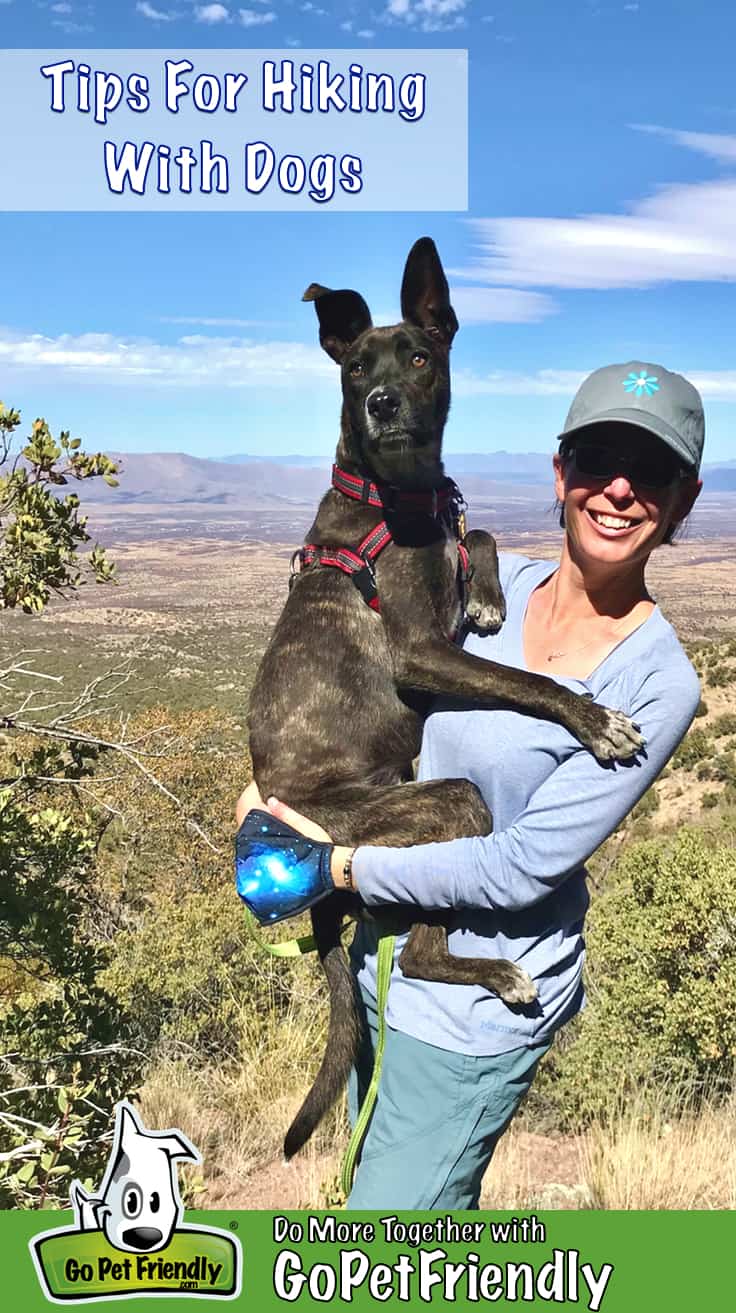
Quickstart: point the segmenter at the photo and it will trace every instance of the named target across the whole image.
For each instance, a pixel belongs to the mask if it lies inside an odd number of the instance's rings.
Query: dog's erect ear
[[[357,292],[345,289],[334,291],[312,282],[303,295],[303,301],[314,301],[319,321],[319,331],[320,343],[329,356],[340,364],[349,347],[361,333],[373,325],[367,304]]]
[[[401,291],[401,308],[403,318],[441,340],[449,347],[458,328],[458,321],[449,299],[449,288],[435,244],[431,238],[423,237],[416,242],[409,253],[404,272]]]

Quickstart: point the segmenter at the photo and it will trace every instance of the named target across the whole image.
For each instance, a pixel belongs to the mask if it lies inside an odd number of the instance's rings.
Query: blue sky
[[[96,47],[223,48],[315,49],[467,47],[470,61],[470,207],[466,214],[349,214],[322,209],[298,214],[0,214],[4,274],[0,296],[0,396],[31,419],[38,414],[84,438],[88,446],[130,451],[183,450],[200,456],[244,452],[276,457],[293,451],[330,456],[338,433],[338,372],[317,347],[314,313],[299,297],[309,281],[360,288],[380,321],[396,317],[402,263],[413,240],[425,232],[435,237],[448,273],[461,326],[454,348],[454,404],[446,441],[447,451],[549,450],[580,377],[600,364],[639,358],[687,373],[704,392],[708,421],[707,460],[736,459],[736,95],[733,71],[736,18],[731,0],[615,0],[347,0],[246,0],[246,7],[175,0],[0,0],[2,47],[53,47],[67,53]]]

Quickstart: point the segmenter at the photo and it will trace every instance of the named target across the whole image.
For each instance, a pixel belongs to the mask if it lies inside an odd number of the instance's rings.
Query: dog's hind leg
[[[337,842],[350,844],[373,843],[399,847],[488,833],[492,831],[492,820],[478,790],[465,779],[448,779],[356,791],[354,798],[342,797],[337,804],[330,802],[311,814],[325,825]],[[449,952],[446,927],[440,914],[422,915],[422,924],[415,924],[398,964],[407,976],[453,984],[479,984],[496,993],[508,1004],[530,1003],[537,995],[529,975],[511,962],[495,959],[457,957]]]
[[[531,977],[514,963],[501,959],[465,958],[449,953],[446,926],[440,922],[415,923],[399,959],[400,970],[407,977],[453,984],[478,984],[497,994],[509,1005],[531,1004],[538,995]]]
[[[345,788],[337,794],[291,804],[326,828],[336,843],[344,845],[374,844],[403,847],[422,843],[491,833],[492,819],[476,786],[466,779],[444,779],[424,782],[412,782],[380,787],[358,785]]]
[[[336,843],[352,845],[371,843],[399,846],[491,833],[493,822],[477,788],[465,779],[452,779],[377,787],[352,786],[327,799],[295,798],[289,802],[326,828]],[[312,907],[312,924],[319,955],[328,979],[330,1002],[329,1032],[325,1056],[314,1083],[285,1137],[284,1152],[288,1159],[304,1145],[345,1084],[356,1057],[360,1036],[355,982],[339,934],[344,913],[355,900],[338,892]],[[512,963],[483,959],[460,958],[449,953],[446,927],[437,919],[440,914],[428,913],[429,924],[414,925],[399,962],[406,975],[452,983],[479,983],[511,1003],[528,1002],[536,995],[530,978]],[[396,909],[412,921],[418,909]]]

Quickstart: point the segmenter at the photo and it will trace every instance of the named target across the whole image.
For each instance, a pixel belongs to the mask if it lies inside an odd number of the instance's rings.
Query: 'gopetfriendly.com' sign
[[[163,50],[7,50],[0,53],[0,121],[14,125],[0,140],[0,171],[5,179],[3,210],[318,210],[450,211],[467,209],[467,57],[465,51],[392,50],[356,51],[273,51],[232,49],[167,52]]]

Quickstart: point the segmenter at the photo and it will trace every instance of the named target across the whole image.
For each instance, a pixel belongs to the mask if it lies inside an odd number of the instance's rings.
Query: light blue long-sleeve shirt
[[[519,963],[537,983],[538,1001],[519,1012],[479,986],[434,983],[403,977],[395,961],[386,1013],[388,1025],[438,1047],[468,1054],[486,1055],[544,1042],[582,1006],[583,922],[588,903],[584,862],[616,828],[661,771],[693,720],[700,696],[698,680],[670,625],[657,607],[640,627],[620,642],[586,680],[554,675],[558,682],[578,692],[589,691],[600,704],[625,711],[641,728],[647,747],[633,762],[603,766],[560,725],[511,710],[457,709],[439,699],[425,726],[418,778],[466,777],[476,783],[494,818],[493,834],[405,848],[359,847],[353,862],[360,894],[367,905],[402,904],[454,909],[449,936],[450,951],[459,956],[505,958]],[[498,635],[469,635],[464,648],[484,658],[525,670],[522,629],[529,595],[556,567],[555,563],[502,554],[501,579],[507,602],[507,619]],[[376,994],[375,926],[363,922],[350,952],[360,981],[370,994]],[[397,939],[396,958],[406,939]]]

